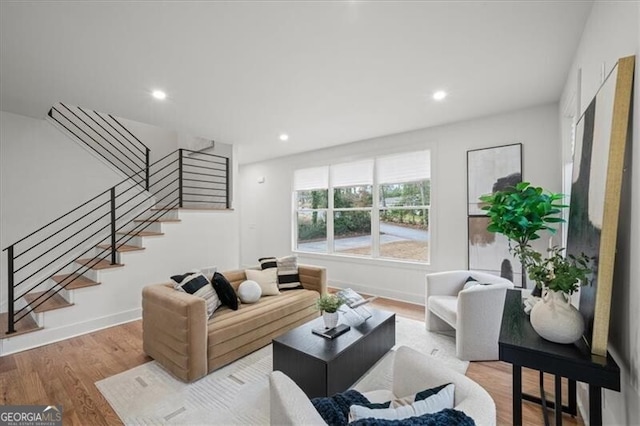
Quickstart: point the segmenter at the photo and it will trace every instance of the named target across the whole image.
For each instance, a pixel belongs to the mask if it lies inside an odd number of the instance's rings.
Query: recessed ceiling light
[[[287,141],[289,139],[289,135],[284,133],[279,135],[279,139],[282,141]]]
[[[152,92],[152,96],[157,99],[159,100],[163,100],[167,97],[166,93],[160,90],[155,90]]]
[[[444,99],[445,97],[446,99],[447,93],[444,91],[440,90],[433,93],[433,99],[439,101]]]

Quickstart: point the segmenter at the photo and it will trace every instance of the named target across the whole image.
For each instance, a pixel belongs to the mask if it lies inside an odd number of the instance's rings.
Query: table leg
[[[555,375],[555,422],[556,426],[562,425],[562,380],[561,376]]]
[[[513,407],[513,422],[514,426],[522,426],[522,376],[521,378],[522,371],[522,367],[514,364],[512,367]]]
[[[548,405],[547,407],[546,394],[544,388],[544,375],[543,371],[539,371],[539,376],[540,398],[540,403],[545,426],[549,426]]]
[[[593,385],[589,385],[589,426],[602,426],[602,402],[601,387]]]
[[[568,380],[568,406],[569,412],[574,418],[577,414],[577,389],[575,380]]]

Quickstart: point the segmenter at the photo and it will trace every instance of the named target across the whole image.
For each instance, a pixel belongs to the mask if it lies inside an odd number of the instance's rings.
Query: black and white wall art
[[[488,218],[483,210],[479,197],[488,194],[511,187],[522,181],[522,144],[514,144],[467,151],[468,185],[468,255],[469,269],[491,273],[511,280],[516,287],[526,287],[521,264],[516,258],[509,253],[509,241],[504,235],[487,232]]]
[[[479,197],[514,185],[522,181],[522,144],[514,144],[482,149],[467,151],[468,185],[468,216],[484,215]]]
[[[606,356],[617,236],[617,231],[626,144],[630,134],[629,130],[634,66],[634,56],[620,59],[588,106],[577,124],[573,161],[573,168],[567,242],[567,253],[575,255],[583,253],[594,259],[594,272],[587,284],[581,288],[579,308],[585,319],[585,337],[595,355]]]
[[[469,269],[485,272],[506,278],[513,282],[516,287],[523,287],[523,273],[521,264],[518,259],[510,254],[509,249],[508,240],[504,235],[487,231],[489,220],[488,216],[468,216],[468,245]]]

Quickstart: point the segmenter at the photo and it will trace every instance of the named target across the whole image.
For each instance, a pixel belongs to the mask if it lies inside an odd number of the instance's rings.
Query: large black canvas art
[[[573,164],[573,172],[567,244],[567,253],[577,255],[584,253],[593,259],[594,272],[587,284],[581,288],[579,308],[585,319],[585,337],[591,348],[592,353],[602,356],[606,356],[614,261],[625,146],[627,138],[631,100],[634,57],[620,59],[577,124]]]

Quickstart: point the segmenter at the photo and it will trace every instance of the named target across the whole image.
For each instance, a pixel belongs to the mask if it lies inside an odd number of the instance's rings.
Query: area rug
[[[127,425],[174,424],[193,425],[269,425],[269,392],[268,375],[272,370],[272,349],[270,345],[210,374],[194,383],[186,384],[176,379],[154,361],[142,365],[95,383],[120,418]],[[457,371],[465,373],[469,363],[455,358],[455,338],[451,335],[427,332],[423,322],[396,317],[396,346],[405,345],[436,358]],[[358,388],[373,385],[383,388],[391,381],[392,351],[373,367],[354,387]]]

